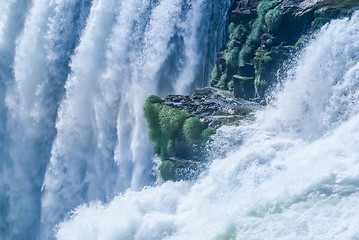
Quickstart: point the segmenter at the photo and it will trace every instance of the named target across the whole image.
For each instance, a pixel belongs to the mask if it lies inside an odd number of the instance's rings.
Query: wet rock
[[[197,89],[194,95],[169,95],[164,99],[164,103],[167,105],[185,112],[191,117],[197,117],[207,126],[217,128],[223,125],[236,125],[240,124],[242,120],[253,118],[252,112],[261,107],[256,103],[247,101],[243,99],[239,99],[235,98],[232,92],[213,87],[204,87],[206,88]]]
[[[233,90],[236,97],[244,98],[249,100],[253,98],[255,92],[255,98],[259,101],[265,100],[266,93],[277,79],[276,74],[280,68],[284,67],[284,64],[291,54],[300,48],[302,40],[319,29],[326,23],[333,19],[338,18],[352,14],[353,10],[359,7],[359,2],[356,0],[321,0],[315,1],[293,0],[274,1],[264,0],[234,0],[229,12],[228,42],[224,44],[218,56],[214,70],[215,74],[211,75],[211,86],[217,87],[227,90]],[[255,73],[255,77],[251,74],[244,74],[242,67],[246,65],[254,65]]]

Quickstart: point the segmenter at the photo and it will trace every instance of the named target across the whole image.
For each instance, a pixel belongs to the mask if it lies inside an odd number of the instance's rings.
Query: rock
[[[245,77],[237,75],[234,75],[233,81],[234,83],[234,96],[237,98],[249,99],[253,99],[255,98],[255,94],[254,77]]]
[[[222,48],[216,61],[215,72],[211,80],[211,86],[219,87],[225,90],[233,90],[236,97],[248,99],[252,99],[255,91],[258,102],[265,99],[266,92],[276,80],[276,74],[292,53],[300,48],[298,43],[303,39],[305,35],[309,35],[317,30],[332,19],[350,15],[359,5],[358,0],[318,0],[314,1],[294,0],[271,1],[249,0],[234,0],[232,6],[229,10],[229,37],[228,42]],[[246,72],[241,66],[253,65],[255,70],[255,76],[242,72]],[[258,5],[261,11],[257,12]]]
[[[254,65],[252,64],[248,64],[248,63],[243,66],[239,67],[239,75],[245,77],[250,77],[254,78],[255,76],[255,72]]]
[[[261,0],[238,0],[240,1],[235,1],[235,2],[232,7],[229,11],[230,12],[230,16],[229,17],[231,22],[233,22],[237,24],[241,22],[245,22],[250,20],[256,17],[257,13],[256,12],[256,8]]]
[[[321,0],[315,1],[293,0],[272,1],[248,0],[234,0],[229,12],[229,29],[228,42],[223,45],[218,55],[214,69],[211,75],[211,86],[196,90],[194,95],[169,95],[164,100],[151,95],[146,102],[144,109],[146,118],[149,124],[149,135],[154,144],[154,151],[160,157],[162,162],[159,168],[160,174],[164,180],[195,179],[205,166],[206,159],[204,147],[217,128],[226,125],[238,125],[246,121],[250,121],[255,118],[253,112],[262,106],[254,102],[246,100],[255,100],[264,104],[266,90],[275,82],[276,78],[275,74],[289,56],[301,46],[301,42],[310,34],[332,19],[351,14],[351,9],[359,6],[358,0]]]
[[[243,99],[236,99],[231,91],[222,90],[214,87],[206,87],[201,89],[196,89],[195,94],[186,96],[187,95],[169,95],[164,99],[164,103],[167,105],[185,112],[191,117],[197,117],[207,126],[217,128],[223,125],[238,125],[242,120],[252,118],[252,111],[261,107],[256,103],[247,101]]]

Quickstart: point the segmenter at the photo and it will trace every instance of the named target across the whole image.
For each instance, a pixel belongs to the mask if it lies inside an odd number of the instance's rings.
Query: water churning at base
[[[243,143],[237,148],[228,149],[228,154],[225,158],[213,160],[207,171],[195,182],[168,182],[159,186],[149,187],[139,192],[129,191],[106,204],[96,202],[78,207],[67,220],[60,224],[57,234],[57,239],[162,239],[171,240],[194,239],[198,240],[217,239],[324,239],[358,239],[359,211],[359,137],[359,12],[349,19],[335,20],[325,27],[314,37],[297,57],[283,84],[276,93],[272,102],[263,110],[256,113],[257,118],[254,122],[237,128],[223,127],[213,140],[213,144],[222,143],[222,136],[235,134]]]

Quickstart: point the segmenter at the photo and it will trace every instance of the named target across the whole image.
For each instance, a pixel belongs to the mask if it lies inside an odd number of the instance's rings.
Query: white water
[[[0,239],[54,239],[53,226],[63,219],[67,212],[79,205],[94,200],[107,201],[126,189],[139,189],[152,182],[152,152],[148,137],[142,109],[146,97],[152,94],[188,93],[197,87],[206,85],[211,66],[223,39],[226,22],[226,12],[231,1],[177,0],[35,0],[31,1],[5,0],[0,2],[0,186]]]
[[[197,182],[169,182],[159,186],[148,187],[139,192],[129,191],[106,204],[99,202],[83,205],[74,210],[67,220],[60,224],[57,234],[57,239],[182,239],[206,240],[211,239],[314,239],[318,240],[339,239],[359,239],[359,67],[359,12],[350,19],[336,20],[319,32],[298,57],[296,63],[288,73],[287,79],[270,106],[257,114],[257,119],[254,123],[234,129],[225,128],[214,138],[214,144],[222,144],[225,133],[232,134],[227,139],[232,139],[234,133],[238,134],[237,139],[243,142],[240,146],[231,149],[227,157],[214,160],[205,174]]]

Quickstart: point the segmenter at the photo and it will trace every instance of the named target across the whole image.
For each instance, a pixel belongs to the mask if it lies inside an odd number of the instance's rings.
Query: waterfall
[[[195,239],[325,239],[357,239],[359,235],[358,225],[359,183],[359,160],[358,156],[359,140],[359,11],[349,19],[335,20],[323,27],[298,55],[275,94],[269,105],[256,113],[256,120],[237,127],[224,127],[214,136],[212,146],[219,148],[226,147],[222,143],[225,139],[234,138],[239,139],[239,146],[230,146],[227,150],[227,156],[213,160],[204,174],[196,182],[168,182],[158,186],[148,187],[140,191],[129,190],[107,203],[95,202],[77,207],[59,227],[56,235],[58,239]]]
[[[125,1],[107,0],[5,0],[0,2],[0,171],[0,239],[54,239],[53,227],[63,219],[70,210],[81,204],[97,200],[105,202],[127,189],[138,190],[152,182],[152,152],[143,115],[142,106],[147,96],[154,94],[163,96],[169,93],[190,93],[194,88],[207,85],[216,54],[224,41],[227,11],[231,0],[212,1],[198,0],[129,0]]]

